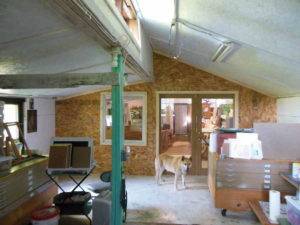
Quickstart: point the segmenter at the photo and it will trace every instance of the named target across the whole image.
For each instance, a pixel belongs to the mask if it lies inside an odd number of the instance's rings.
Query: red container
[[[32,224],[35,225],[58,225],[60,212],[56,207],[49,206],[40,209],[32,213],[31,220]]]

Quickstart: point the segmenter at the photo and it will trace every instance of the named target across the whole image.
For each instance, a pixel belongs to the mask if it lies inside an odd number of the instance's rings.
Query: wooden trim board
[[[254,213],[255,214],[262,225],[275,225],[277,224],[270,223],[268,219],[262,210],[258,201],[250,201],[249,204],[250,207]]]

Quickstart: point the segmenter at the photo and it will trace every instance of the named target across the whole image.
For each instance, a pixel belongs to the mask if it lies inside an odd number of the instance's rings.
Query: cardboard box
[[[92,158],[91,155],[91,148],[89,147],[78,147],[74,146],[73,148],[72,155],[72,164],[71,164],[73,168],[90,168]]]
[[[69,168],[71,165],[71,161],[72,145],[70,144],[56,144],[50,146],[49,159],[48,168]]]

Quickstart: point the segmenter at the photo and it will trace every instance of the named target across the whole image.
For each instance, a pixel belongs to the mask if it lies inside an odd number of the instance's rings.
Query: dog
[[[171,172],[175,174],[174,185],[174,190],[176,191],[178,190],[177,183],[178,177],[181,176],[182,178],[182,184],[185,190],[186,186],[185,181],[186,176],[191,167],[192,163],[192,159],[184,156],[174,156],[165,154],[161,154],[159,157],[155,158],[155,159],[156,181],[159,186],[161,183],[161,178],[164,171],[165,170]]]

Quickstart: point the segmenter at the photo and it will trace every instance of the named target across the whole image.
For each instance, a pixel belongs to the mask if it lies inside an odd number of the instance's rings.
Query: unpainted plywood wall
[[[125,88],[126,91],[143,91],[147,92],[147,146],[131,146],[131,157],[126,163],[126,173],[140,175],[154,175],[154,161],[156,149],[156,136],[155,132],[156,122],[156,91],[239,91],[239,126],[245,128],[252,127],[254,122],[276,122],[276,99],[271,97],[266,96],[244,87],[177,61],[157,54],[155,54],[153,60],[155,81],[152,83],[148,83],[132,85]],[[100,145],[100,91],[94,93],[80,96],[68,99],[62,100],[56,102],[56,136],[89,136],[94,139],[95,153],[95,157],[99,165],[96,171],[99,172],[111,169],[111,146],[104,145]]]

